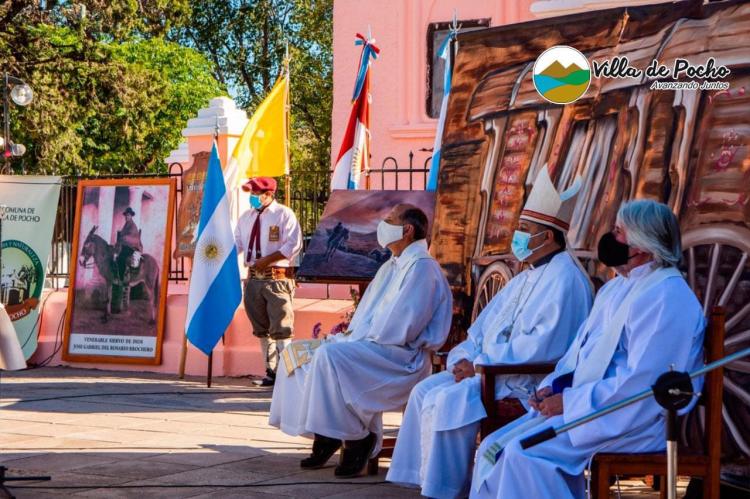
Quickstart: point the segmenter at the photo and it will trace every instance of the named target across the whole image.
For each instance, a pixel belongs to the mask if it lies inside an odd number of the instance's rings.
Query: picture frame
[[[145,178],[80,180],[78,184],[74,231],[70,267],[70,280],[63,343],[62,359],[67,361],[84,362],[160,365],[165,326],[166,304],[176,193],[175,178]]]
[[[305,282],[353,284],[365,284],[371,281],[381,265],[391,257],[390,251],[378,245],[376,231],[378,223],[397,205],[403,203],[410,204],[421,209],[426,215],[429,223],[428,238],[432,226],[435,204],[435,193],[430,191],[385,190],[333,190],[316,228],[308,244],[297,273],[298,280]]]

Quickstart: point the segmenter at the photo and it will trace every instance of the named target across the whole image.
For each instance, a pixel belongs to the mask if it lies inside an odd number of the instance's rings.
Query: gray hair
[[[682,257],[681,237],[679,224],[675,215],[667,205],[650,200],[637,200],[624,203],[620,208],[617,215],[617,222],[626,232],[628,245],[652,254],[656,262],[663,267],[678,266]]]

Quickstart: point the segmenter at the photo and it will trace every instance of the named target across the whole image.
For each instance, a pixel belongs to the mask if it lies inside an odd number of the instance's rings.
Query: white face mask
[[[403,238],[403,226],[390,224],[382,220],[378,225],[377,230],[377,239],[379,244],[385,249],[390,244]]]

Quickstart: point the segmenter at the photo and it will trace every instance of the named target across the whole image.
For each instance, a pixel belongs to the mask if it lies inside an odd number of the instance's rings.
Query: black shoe
[[[272,369],[266,369],[266,375],[263,379],[259,380],[254,380],[253,383],[256,386],[265,387],[269,387],[274,386],[275,382],[276,374]]]
[[[342,457],[340,465],[336,467],[334,473],[337,478],[350,478],[358,476],[362,474],[366,468],[370,457],[377,443],[377,436],[371,432],[368,436],[361,440],[349,441],[345,441]]]
[[[342,444],[341,440],[334,439],[317,434],[315,434],[315,437],[312,450],[312,454],[307,458],[301,460],[300,465],[302,469],[318,469],[324,466],[327,462],[338,450]]]

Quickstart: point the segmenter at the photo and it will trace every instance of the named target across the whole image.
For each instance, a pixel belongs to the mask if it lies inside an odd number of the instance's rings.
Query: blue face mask
[[[261,208],[262,206],[262,202],[260,196],[261,195],[252,194],[249,196],[250,204],[256,210]]]
[[[534,237],[545,234],[545,232],[543,232],[532,235],[526,232],[516,230],[514,233],[511,244],[511,250],[518,261],[524,261],[536,251],[540,248],[532,250],[529,247],[530,240]]]

